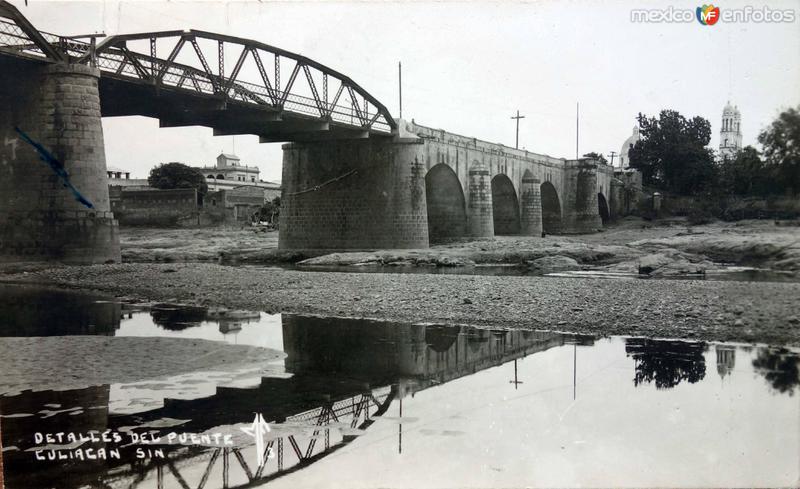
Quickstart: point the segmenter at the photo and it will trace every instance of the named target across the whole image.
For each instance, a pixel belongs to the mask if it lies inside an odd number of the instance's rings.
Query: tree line
[[[711,126],[708,120],[698,116],[688,119],[675,110],[662,110],[658,117],[649,117],[641,113],[637,116],[641,138],[629,151],[630,167],[641,171],[644,184],[678,195],[733,195],[746,196],[797,195],[800,191],[800,107],[785,110],[766,128],[758,136],[758,141],[764,149],[762,153],[752,146],[746,146],[731,157],[720,157],[711,149],[707,147],[711,138]]]

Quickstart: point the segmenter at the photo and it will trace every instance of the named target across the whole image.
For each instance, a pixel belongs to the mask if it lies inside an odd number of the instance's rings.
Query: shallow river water
[[[644,274],[609,271],[598,268],[584,270],[547,273],[545,277],[577,278],[582,279],[643,280],[654,278],[670,280],[704,280],[758,282],[778,282],[793,283],[800,282],[800,275],[790,272],[768,269],[726,265],[720,264],[718,268],[709,270],[704,273],[689,273],[654,277]],[[279,267],[265,267],[267,268],[286,269],[309,272],[373,273],[454,275],[503,276],[540,276],[542,272],[515,264],[484,264],[464,266],[439,266],[387,265],[367,264],[365,265],[342,265],[338,266],[316,265],[287,265]],[[262,266],[244,265],[244,267],[265,268]]]
[[[508,487],[708,487],[797,486],[800,476],[800,351],[781,347],[620,337],[595,337],[546,332],[382,322],[157,305],[152,307],[118,303],[107,298],[3,285],[0,289],[0,338],[75,335],[174,337],[259,346],[282,352],[279,360],[228,375],[206,369],[139,382],[90,385],[80,389],[9,392],[0,394],[0,425],[5,483],[9,489],[104,487],[158,488],[287,487],[395,488]],[[73,434],[78,441],[40,437]],[[0,361],[0,373],[15,368]]]

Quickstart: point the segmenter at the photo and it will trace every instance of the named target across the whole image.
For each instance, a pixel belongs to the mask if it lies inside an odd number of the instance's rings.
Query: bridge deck
[[[254,134],[263,142],[299,141],[362,138],[373,136],[390,136],[396,128],[396,123],[386,108],[350,78],[309,58],[256,41],[196,30],[168,31],[110,36],[97,45],[94,39],[67,37],[36,30],[18,10],[6,1],[0,0],[0,65],[6,70],[22,70],[27,65],[60,62],[87,64],[100,69],[100,94],[102,115],[107,117],[137,115],[159,118],[162,127],[198,125],[214,128],[214,135]],[[166,58],[157,54],[166,47],[170,52]]]

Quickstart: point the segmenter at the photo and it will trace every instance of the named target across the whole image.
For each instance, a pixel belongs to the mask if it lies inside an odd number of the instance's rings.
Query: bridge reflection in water
[[[570,342],[576,337],[554,333],[352,320],[283,315],[281,329],[286,357],[283,364],[288,375],[262,378],[257,386],[248,388],[217,386],[213,395],[192,399],[164,399],[163,407],[121,416],[109,411],[109,385],[62,392],[27,392],[14,396],[0,397],[0,412],[7,415],[3,420],[3,447],[16,447],[4,454],[9,489],[45,487],[134,487],[248,487],[261,484],[309,465],[353,441],[390,407],[394,400],[452,380]],[[30,449],[36,447],[32,433],[87,432],[91,430],[160,435],[174,431],[182,433],[233,433],[237,446],[227,447],[88,443],[81,448],[118,448],[120,459],[48,462],[35,460]],[[204,315],[196,309],[184,311],[163,305],[150,312],[152,322],[169,331],[190,328],[209,320],[219,322],[221,332],[230,323],[218,313]],[[273,455],[257,468],[253,438],[242,439],[239,428],[251,423],[256,412],[262,414],[273,430],[266,436],[265,454]],[[95,321],[106,334],[114,334],[124,310],[106,311],[108,303],[87,301],[110,314],[108,321]],[[73,407],[81,407],[42,420],[38,413]],[[37,334],[35,328],[20,321],[20,332]],[[178,426],[163,425],[164,420],[182,420]],[[69,329],[55,334],[87,334]],[[144,449],[144,458],[137,458],[137,449]],[[153,451],[162,449],[163,457]]]
[[[135,415],[139,423],[148,424],[164,418],[191,419],[179,429],[191,432],[204,432],[215,426],[249,422],[254,413],[261,413],[272,425],[271,437],[265,447],[265,454],[274,454],[262,468],[254,468],[254,447],[229,449],[219,448],[200,452],[172,453],[168,462],[156,459],[118,475],[131,487],[150,487],[142,483],[155,480],[158,488],[174,479],[182,487],[203,487],[212,478],[222,481],[224,487],[248,487],[260,484],[305,467],[350,443],[388,409],[393,400],[442,383],[537,352],[565,344],[572,336],[554,333],[502,330],[480,330],[475,328],[352,320],[283,315],[282,328],[286,371],[294,375],[288,378],[263,377],[259,386],[253,389],[218,387],[215,396],[193,400],[166,400],[163,408]]]
[[[789,349],[630,338],[603,339],[543,332],[381,322],[184,308],[163,304],[145,309],[51,291],[38,298],[29,291],[0,289],[0,336],[92,334],[165,336],[212,339],[281,348],[286,358],[241,382],[202,371],[182,380],[103,385],[58,392],[42,391],[0,396],[0,416],[6,487],[10,489],[63,488],[192,488],[247,487],[318,482],[343,475],[368,485],[402,485],[402,474],[423,461],[443,466],[461,460],[458,473],[426,472],[413,480],[435,486],[462,486],[482,471],[507,466],[509,479],[486,479],[487,485],[530,486],[530,468],[513,468],[525,461],[564,457],[564,436],[590,437],[603,442],[603,452],[564,461],[577,475],[600,463],[616,468],[617,460],[647,460],[673,447],[666,441],[648,447],[635,444],[642,431],[652,432],[654,439],[670,440],[676,430],[694,446],[714,454],[741,481],[751,480],[747,467],[772,463],[780,468],[797,453],[774,448],[796,445],[797,409],[790,396],[800,387],[800,356]],[[32,450],[48,444],[35,442],[33,433],[86,432],[91,431],[163,435],[170,433],[234,434],[233,446],[133,444],[100,441],[84,443],[81,448],[119,450],[120,457],[94,460],[36,461]],[[271,427],[261,448],[270,457],[258,468],[255,440],[242,432],[260,413]],[[545,485],[568,485],[556,462],[536,467]],[[68,306],[61,320],[23,306],[41,309],[43,299]],[[727,449],[740,443],[753,447],[754,464],[745,464]],[[763,431],[730,432],[729,427],[745,421],[758,424]],[[672,404],[681,406],[686,426],[670,424]],[[674,448],[668,459],[685,464],[683,448]],[[707,375],[706,365],[716,363],[717,375]],[[752,420],[757,408],[772,414]],[[499,457],[513,447],[514,461]],[[585,476],[574,478],[575,486],[592,479]],[[473,455],[478,444],[491,451]],[[189,393],[191,382],[204,386]],[[717,434],[693,439],[697,432]],[[50,447],[68,453],[71,447]],[[641,485],[659,485],[634,478]],[[781,424],[777,432],[768,419]]]

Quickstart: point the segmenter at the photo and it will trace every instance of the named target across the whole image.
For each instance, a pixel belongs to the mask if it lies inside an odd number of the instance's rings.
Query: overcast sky
[[[631,23],[631,8],[696,8],[700,2],[595,1],[491,2],[287,2],[109,1],[59,2],[11,0],[39,29],[64,35],[97,32],[112,34],[183,28],[194,28],[254,39],[307,56],[351,77],[398,116],[397,61],[403,62],[403,115],[421,124],[512,146],[514,142],[514,122],[510,118],[518,108],[525,117],[520,124],[520,147],[558,157],[575,157],[575,102],[581,101],[580,153],[617,151],[631,132],[637,112],[653,115],[668,107],[688,116],[700,115],[710,120],[714,134],[711,144],[716,149],[722,109],[728,99],[741,109],[744,144],[756,144],[757,133],[785,108],[800,104],[800,1],[724,2],[722,10],[747,6],[795,9],[795,23],[718,23],[710,27],[698,23]],[[159,129],[157,119],[127,117],[104,119],[107,162],[143,177],[159,162],[180,161],[195,165],[212,164],[219,151],[236,152],[244,163],[260,166],[264,180],[280,180],[281,171],[280,144],[259,144],[255,136],[213,137],[209,128]]]

